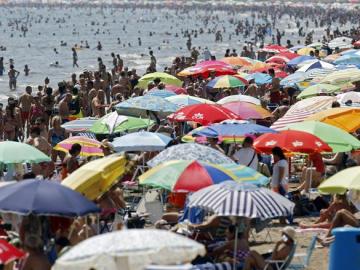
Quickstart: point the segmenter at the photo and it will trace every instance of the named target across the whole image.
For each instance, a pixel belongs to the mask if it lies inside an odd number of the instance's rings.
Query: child
[[[27,64],[26,64],[24,68],[25,77],[26,76],[30,75],[29,74],[30,69],[29,68]]]

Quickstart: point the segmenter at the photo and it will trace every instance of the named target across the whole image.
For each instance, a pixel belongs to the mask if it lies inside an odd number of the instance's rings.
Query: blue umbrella
[[[246,80],[249,81],[253,79],[255,80],[255,83],[259,85],[271,83],[272,81],[272,77],[270,75],[263,73],[258,72],[256,73],[250,74],[245,77]]]
[[[308,60],[313,60],[317,59],[311,56],[305,55],[303,56],[299,56],[295,58],[294,58],[287,63],[288,66],[295,67],[301,63]]]
[[[160,151],[164,149],[168,145],[172,139],[169,137],[160,133],[154,133],[150,132],[140,131],[141,132],[132,133],[125,135],[115,139],[112,144],[116,152],[127,151]]]
[[[155,89],[153,90],[148,91],[145,95],[155,96],[163,98],[171,97],[172,96],[176,96],[176,94],[175,93],[168,90]]]
[[[277,131],[267,127],[261,125],[250,123],[246,123],[242,124],[214,124],[205,128],[199,130],[193,133],[193,136],[216,137],[242,137],[248,134],[256,134],[273,133],[277,133]]]
[[[333,60],[333,64],[338,65],[345,65],[343,64],[350,65],[357,65],[355,66],[360,67],[360,55],[356,53],[352,53],[350,54],[346,54],[340,57],[334,61]]]
[[[286,87],[296,87],[296,83],[302,82],[303,81],[307,79],[307,76],[305,72],[303,72],[299,71],[301,72],[296,72],[292,74],[291,74],[285,78],[280,81],[280,85]]]
[[[57,216],[72,217],[83,216],[92,213],[97,213],[101,210],[92,202],[79,193],[57,183],[44,180],[33,180],[26,180],[5,186],[0,188],[0,212],[7,212],[25,215],[31,214]]]

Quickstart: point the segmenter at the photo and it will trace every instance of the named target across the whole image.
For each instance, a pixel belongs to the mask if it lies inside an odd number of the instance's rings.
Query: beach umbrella
[[[152,73],[149,73],[141,77],[138,82],[137,87],[139,87],[143,89],[146,89],[149,82],[154,80],[154,79],[158,78],[165,84],[169,84],[177,86],[182,86],[183,82],[177,78],[167,73],[161,72],[156,72]]]
[[[91,161],[82,166],[68,176],[63,180],[61,184],[74,190],[82,194],[90,200],[94,200],[99,197],[111,188],[115,184],[119,181],[119,179],[127,172],[128,160],[123,156],[116,155],[112,155],[103,158]]]
[[[352,39],[344,36],[343,37],[339,37],[332,40],[328,43],[328,46],[332,49],[338,48],[341,49],[352,48]]]
[[[315,49],[310,47],[305,47],[303,48],[302,48],[298,50],[297,49],[297,54],[302,55],[310,55],[310,52],[315,52]]]
[[[246,66],[251,66],[253,64],[253,60],[249,58],[245,57],[226,57],[222,59],[221,60],[221,61],[227,64],[234,66],[241,66],[239,67]]]
[[[177,105],[163,98],[149,95],[140,96],[128,99],[120,103],[115,106],[118,113],[122,114],[127,113],[125,114],[146,115],[147,112],[157,112],[164,113],[168,114],[174,112],[178,109]]]
[[[278,147],[282,148],[286,152],[304,153],[325,152],[332,152],[332,148],[319,138],[311,133],[295,130],[285,130],[278,133],[272,133],[264,134],[258,137],[254,142],[254,146],[257,151],[266,153],[270,153],[274,147]]]
[[[268,118],[272,116],[270,112],[265,109],[261,106],[246,102],[236,101],[238,102],[232,102],[223,104],[222,106],[227,109],[228,109],[237,115],[242,119],[263,119]]]
[[[196,160],[200,162],[206,162],[214,164],[221,164],[234,163],[234,161],[219,151],[207,146],[202,145],[195,143],[188,143],[176,145],[169,147],[161,152],[147,163],[150,167],[154,167],[168,161],[175,160]]]
[[[229,171],[226,170],[219,165],[212,164],[204,162],[200,162],[195,160],[172,160],[174,161],[169,161],[154,167],[147,171],[139,177],[139,184],[158,188],[162,188],[174,192],[194,192],[208,186],[229,180],[233,180],[237,177]]]
[[[293,52],[297,52],[298,50],[303,48],[307,46],[303,45],[297,45],[292,47],[289,49],[289,50]]]
[[[167,136],[160,133],[147,132],[145,131],[139,131],[141,132],[132,133],[113,139],[115,140],[111,143],[116,152],[127,151],[160,151],[164,149],[170,142],[172,138]]]
[[[257,105],[261,105],[261,101],[258,99],[254,97],[246,95],[244,95],[238,94],[240,95],[231,95],[223,98],[218,101],[217,102],[217,103],[222,105],[226,103],[233,102],[238,102],[238,101],[251,103]]]
[[[348,152],[360,148],[360,142],[358,139],[341,129],[331,125],[316,121],[305,121],[303,122],[289,125],[286,127],[290,130],[295,130],[307,132],[312,134],[316,136],[326,143],[332,148],[332,152]]]
[[[17,248],[3,239],[0,239],[0,262],[2,265],[6,265],[13,261],[18,260],[23,258],[27,256],[26,252],[23,251]]]
[[[280,81],[280,85],[286,87],[297,87],[297,85],[295,84],[305,81],[307,78],[307,76],[305,72],[298,72],[298,71],[294,73],[289,75]]]
[[[332,108],[319,112],[308,117],[306,120],[311,121],[309,120],[320,121],[327,124],[335,126],[344,130],[348,132],[353,132],[360,128],[360,108],[343,107],[345,108]]]
[[[183,107],[196,104],[213,104],[215,103],[209,100],[193,96],[180,94],[180,95],[173,96],[166,98],[169,101],[179,106],[179,107]]]
[[[286,51],[288,52],[283,52],[269,58],[264,62],[269,63],[274,63],[285,64],[289,62],[291,60],[299,56],[299,55],[290,51]]]
[[[184,236],[166,230],[146,229],[133,229],[131,230],[123,230],[99,235],[85,240],[72,248],[58,259],[52,269],[55,270],[65,269],[69,270],[88,269],[97,269],[116,270],[120,269],[133,270],[144,270],[149,264],[162,265],[172,265],[186,263],[193,260],[198,256],[204,256],[206,252],[205,247],[201,244]]]
[[[323,78],[324,78],[328,75],[336,71],[335,69],[329,69],[313,68],[315,69],[311,69],[305,72],[305,74],[307,78],[307,80],[312,82],[317,83],[321,82]]]
[[[101,144],[99,141],[82,136],[74,136],[66,139],[58,143],[53,149],[59,151],[63,152],[68,153],[72,146],[72,145],[76,144],[80,144],[81,145],[81,149],[80,156],[86,157],[93,156],[104,156],[103,152],[101,148]]]
[[[330,63],[332,63],[337,59],[342,56],[340,55],[342,54],[331,54],[329,55],[324,58],[323,57],[323,61]]]
[[[222,164],[221,167],[233,173],[236,177],[235,182],[239,183],[243,183],[255,185],[261,187],[259,186],[264,186],[264,187],[268,185],[270,181],[270,179],[257,171],[249,167],[243,165],[235,164]]]
[[[69,132],[85,132],[89,130],[98,119],[99,118],[89,117],[85,117],[87,118],[82,118],[67,122],[61,125],[61,127],[66,129]]]
[[[245,79],[243,75],[239,74],[235,74],[231,76],[235,77],[240,80],[246,85],[248,85],[249,84],[247,80]]]
[[[352,54],[347,54],[343,55],[335,60],[334,62],[333,60],[333,64],[338,65],[344,64],[349,65],[351,65],[360,66],[360,54],[356,53],[350,53]]]
[[[276,133],[277,132],[267,127],[247,122],[248,123],[221,123],[215,124],[196,130],[192,132],[192,136],[200,136],[214,138],[221,138],[225,142],[232,142],[242,140],[245,136],[253,134]]]
[[[83,216],[92,213],[97,213],[101,211],[95,204],[84,197],[83,195],[57,183],[45,180],[27,179],[26,180],[4,186],[0,188],[0,212],[7,213],[14,213],[22,215],[27,215],[31,214],[40,215],[45,215],[71,217]]]
[[[206,87],[219,89],[224,88],[236,88],[243,87],[245,86],[244,82],[237,78],[233,76],[227,75],[223,75],[225,76],[221,76],[217,77],[209,82]]]
[[[312,69],[316,68],[325,69],[335,69],[334,65],[331,64],[323,61],[317,60],[308,60],[299,64],[298,67],[301,67],[296,71],[300,71],[305,72]]]
[[[297,99],[302,99],[314,96],[321,95],[329,95],[333,94],[337,92],[341,92],[341,88],[339,86],[330,84],[320,83],[321,84],[316,84],[308,87],[300,93],[297,97]]]
[[[108,134],[121,133],[132,132],[147,128],[152,125],[154,121],[148,119],[144,119],[128,116],[120,116],[117,112],[113,112],[106,115],[100,119],[95,122],[89,130],[91,132],[98,134]]]
[[[258,50],[272,53],[280,53],[289,51],[288,49],[282,46],[273,44],[268,44],[270,45],[266,45],[262,48]]]
[[[257,73],[253,73],[246,76],[245,79],[249,81],[252,80],[254,80],[256,84],[260,85],[267,84],[272,82],[272,77],[269,75],[264,73],[256,72]]]
[[[190,76],[202,76],[203,78],[207,78],[210,76],[210,72],[215,74],[215,76],[228,75],[232,75],[236,74],[236,72],[231,66],[227,66],[224,64],[225,65],[213,66],[195,66],[186,68],[177,74],[177,76],[183,77]]]
[[[0,163],[6,164],[25,163],[36,163],[47,162],[51,161],[50,157],[49,157],[42,152],[36,148],[30,145],[24,143],[9,141],[0,142]]]
[[[190,105],[186,107],[180,109],[174,113],[168,116],[168,119],[179,122],[192,121],[198,123],[202,125],[207,125],[213,123],[220,122],[227,119],[240,119],[240,117],[231,111],[225,108],[220,105],[214,104],[196,104],[194,105]]]
[[[311,56],[306,55],[302,55],[300,56],[299,56],[290,60],[287,64],[288,66],[297,67],[297,66],[305,61],[311,60],[315,60],[317,59]]]
[[[228,64],[222,61],[216,60],[209,60],[207,61],[202,61],[196,64],[195,67],[215,67],[222,66],[231,68],[231,65]]]
[[[359,191],[360,189],[360,166],[354,166],[356,167],[352,167],[342,170],[321,183],[319,187],[318,186],[319,191],[324,193],[343,194],[348,190],[355,190]]]
[[[176,94],[174,92],[163,89],[159,90],[161,89],[153,89],[144,94],[146,95],[155,96],[163,98],[171,97],[172,96],[176,96]]]
[[[250,184],[238,183],[234,181],[225,181],[225,182],[207,187],[196,192],[190,196],[188,207],[200,207],[212,212],[219,216],[230,216],[251,218],[264,220],[279,217],[284,217],[293,214],[294,204],[283,196],[266,188],[260,188]]]
[[[345,93],[339,94],[336,96],[339,102],[344,104],[346,102],[350,100],[353,102],[351,103],[360,103],[360,93],[358,92],[350,91]]]
[[[321,48],[321,46],[322,48],[324,44],[320,42],[314,42],[306,46],[308,47],[312,47],[312,48],[320,50]]]
[[[181,94],[187,94],[187,90],[181,87],[174,85],[165,85],[165,89],[169,91],[171,91],[178,95]]]
[[[360,74],[360,69],[354,68],[348,68],[350,69],[345,69],[333,72],[329,74],[321,80],[322,83],[339,84],[350,82],[353,82],[359,80]]]

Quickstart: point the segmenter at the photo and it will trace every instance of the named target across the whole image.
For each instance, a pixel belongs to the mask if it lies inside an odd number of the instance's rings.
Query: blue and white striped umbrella
[[[175,104],[163,98],[156,96],[148,95],[144,95],[146,96],[142,96],[131,98],[116,105],[116,109],[134,109],[146,111],[159,112],[176,112],[179,107]]]
[[[307,78],[307,76],[305,72],[303,72],[299,71],[301,72],[296,72],[292,74],[291,74],[280,81],[280,85],[284,87],[295,87],[297,83],[299,83],[306,80]]]
[[[271,218],[287,216],[293,214],[294,204],[286,198],[277,193],[265,188],[259,188],[253,185],[247,184],[240,184],[233,181],[226,181],[219,184],[213,185],[200,190],[191,195],[189,201],[189,207],[200,207],[209,211],[210,211],[219,216],[231,216],[253,218],[258,218],[263,220]]]
[[[160,133],[156,133],[143,131],[139,131],[141,132],[132,133],[122,136],[118,138],[115,138],[112,144],[116,152],[127,151],[160,151],[164,149],[169,143],[173,139],[169,137]]]
[[[149,95],[151,96],[155,96],[163,98],[171,97],[172,96],[176,96],[176,94],[175,93],[168,90],[154,89],[149,91],[145,94],[145,96]]]

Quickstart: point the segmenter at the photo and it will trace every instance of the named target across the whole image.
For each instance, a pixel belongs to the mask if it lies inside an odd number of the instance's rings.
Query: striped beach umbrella
[[[219,184],[210,186],[199,191],[190,196],[189,207],[200,207],[210,211],[219,216],[233,216],[240,217],[266,219],[292,215],[295,204],[284,197],[266,188],[259,188],[253,185],[237,183],[233,181],[227,181]]]
[[[64,140],[57,144],[54,148],[54,150],[62,151],[67,153],[71,148],[73,144],[77,144],[76,143],[81,145],[81,151],[80,155],[85,157],[92,156],[104,156],[103,152],[101,148],[101,144],[99,141],[85,137],[79,136],[74,136]]]
[[[206,87],[218,89],[225,88],[234,88],[243,87],[245,86],[244,82],[234,76],[224,75],[225,76],[221,76],[217,77],[209,82]]]
[[[253,184],[251,185],[262,186],[267,186],[270,180],[270,179],[262,174],[251,168],[243,165],[233,164],[222,164],[221,167],[226,169],[227,170],[232,172],[236,177],[235,181],[240,183]]]

